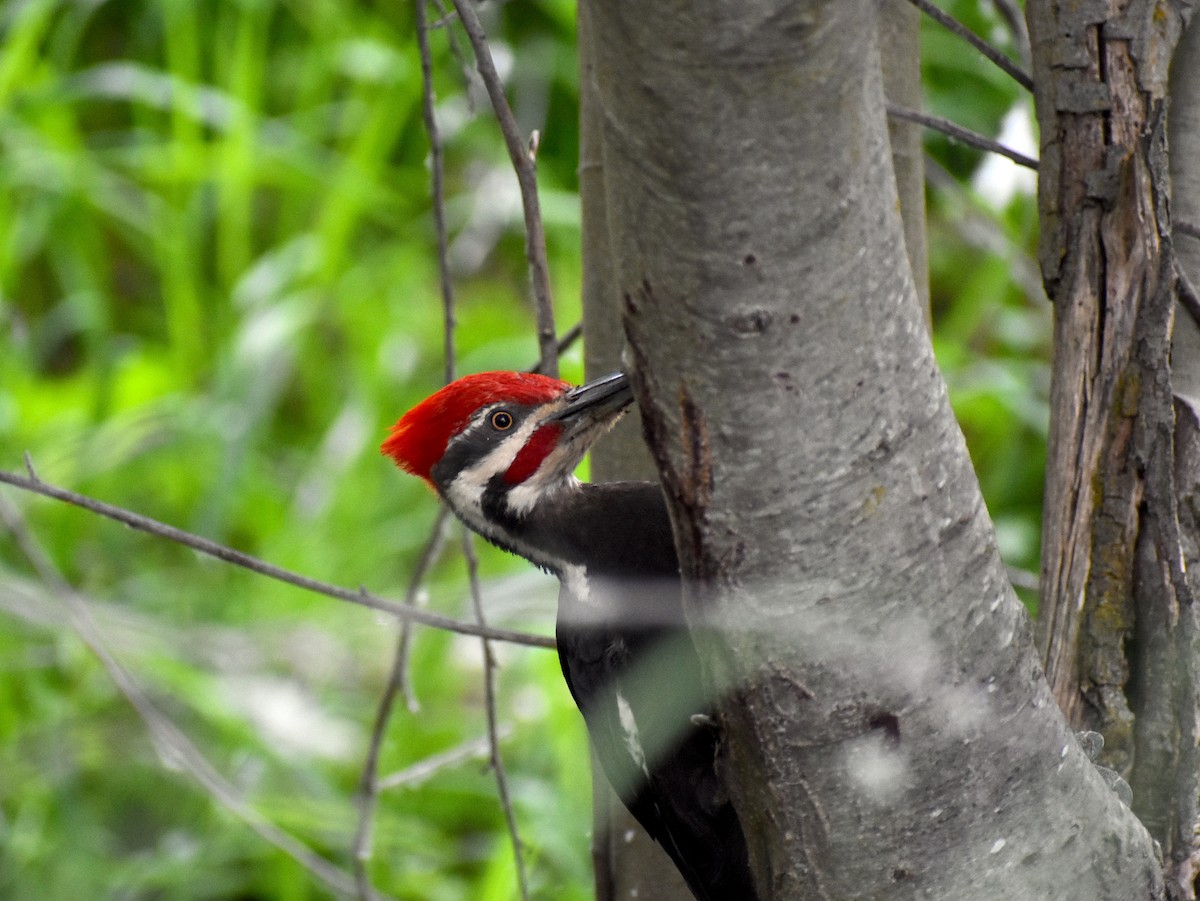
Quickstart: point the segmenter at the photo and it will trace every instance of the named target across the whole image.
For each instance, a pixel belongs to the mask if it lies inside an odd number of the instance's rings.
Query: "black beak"
[[[564,395],[565,407],[549,417],[549,421],[577,421],[584,419],[590,422],[598,422],[612,418],[631,404],[633,400],[632,388],[626,375],[619,372],[607,375],[570,390]]]

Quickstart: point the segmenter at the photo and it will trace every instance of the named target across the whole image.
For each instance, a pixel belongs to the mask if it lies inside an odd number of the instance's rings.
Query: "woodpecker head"
[[[545,497],[578,486],[572,472],[595,440],[617,421],[633,399],[626,376],[617,372],[577,388],[552,377],[517,372],[488,372],[462,377],[422,401],[398,420],[380,449],[404,470],[418,476],[433,486],[457,515],[486,537],[511,547],[510,525],[521,520]]]

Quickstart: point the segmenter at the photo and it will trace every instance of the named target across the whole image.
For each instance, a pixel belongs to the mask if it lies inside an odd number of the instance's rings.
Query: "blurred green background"
[[[441,382],[443,338],[412,4],[298,0],[10,0],[0,6],[0,468],[21,471],[27,450],[42,479],[108,500],[324,580],[400,598],[436,514],[432,493],[379,457],[377,446],[393,419]],[[357,817],[353,797],[395,640],[395,623],[369,611],[294,590],[72,508],[5,488],[2,495],[86,601],[111,652],[253,810],[348,872]],[[10,535],[0,530],[0,899],[306,899],[331,892],[178,767],[73,629],[60,591],[39,575]],[[1014,178],[1015,167],[931,135],[929,206],[935,342],[1010,565],[1036,570],[1045,431],[1050,316],[1032,258],[1037,224],[1030,179]],[[517,190],[488,107],[464,60],[441,28],[432,34],[456,288],[458,371],[527,367],[537,358]],[[588,779],[583,731],[549,651],[498,648],[503,750],[535,898],[590,898]],[[491,772],[477,753],[382,795],[368,874],[378,889],[401,899],[508,899],[516,896],[514,863]],[[578,321],[577,83],[572,2],[530,0],[482,7],[520,124],[542,131],[539,171],[560,332]],[[445,752],[474,750],[485,731],[479,641],[419,629],[411,657],[414,709],[397,708],[382,753],[385,776]],[[922,24],[926,108],[987,134],[1017,140],[1031,103],[1018,87],[937,25]],[[549,578],[480,545],[490,621],[550,634],[556,589]],[[421,597],[432,609],[471,619],[459,544],[453,539]],[[989,3],[959,0],[944,7],[1015,54],[1013,38]],[[565,378],[581,377],[578,347],[563,360]]]

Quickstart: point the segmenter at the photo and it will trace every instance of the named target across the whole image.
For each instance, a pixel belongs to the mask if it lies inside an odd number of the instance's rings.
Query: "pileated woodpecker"
[[[556,637],[562,670],[608,779],[632,814],[671,857],[699,901],[755,901],[744,833],[717,771],[719,736],[711,701],[702,695],[700,663],[684,620],[678,562],[661,487],[652,482],[580,483],[572,473],[588,449],[628,408],[633,397],[625,375],[614,374],[577,388],[548,376],[492,371],[460,378],[417,405],[396,423],[382,448],[401,468],[426,480],[465,524],[487,540],[555,574],[561,582]]]

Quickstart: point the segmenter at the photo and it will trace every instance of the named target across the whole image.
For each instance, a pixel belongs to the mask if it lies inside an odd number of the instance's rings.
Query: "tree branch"
[[[496,663],[490,642],[485,637],[481,641],[483,657],[485,710],[486,714],[489,760],[496,782],[499,796],[512,846],[520,894],[523,901],[528,901],[529,895],[522,845],[508,788],[507,779],[501,754],[497,712],[495,674]],[[462,550],[466,563],[471,596],[477,623],[481,626],[486,626],[486,622],[478,573],[478,560],[474,549],[473,535],[464,528],[462,535]]]
[[[376,897],[365,866],[372,856],[372,831],[378,796],[382,788],[378,775],[378,767],[383,743],[396,698],[403,695],[410,710],[416,705],[408,688],[407,672],[411,639],[411,620],[405,620],[398,636],[389,675],[378,705],[372,727],[371,735],[358,786],[358,819],[352,851],[355,878],[359,897],[365,901],[371,901]],[[449,517],[448,509],[441,505],[425,545],[411,574],[404,602],[410,609],[415,604],[418,591],[426,576],[440,555],[445,540],[445,525]]]
[[[918,123],[926,127],[942,132],[951,138],[974,148],[999,154],[1022,166],[1038,171],[1039,162],[993,140],[961,126],[947,119],[896,105],[892,103],[886,103],[886,109],[889,116]]]
[[[491,56],[486,35],[470,0],[453,0],[453,4],[472,45],[478,70],[493,106],[518,182],[522,198],[526,233],[526,255],[529,265],[535,304],[541,372],[557,377],[556,336],[544,231],[537,192],[536,169],[536,131],[529,142],[523,138],[504,93],[504,89]]]
[[[978,50],[988,59],[1010,76],[1028,91],[1032,92],[1035,87],[1031,76],[992,45],[977,35],[956,19],[943,11],[928,0],[909,0],[920,10],[956,35],[965,40]]]
[[[204,554],[301,589],[392,615],[434,628],[526,646],[552,649],[556,646],[552,637],[493,627],[485,627],[394,602],[370,593],[364,588],[352,590],[296,573],[216,542],[142,515],[79,493],[58,487],[37,479],[0,469],[0,481],[20,489],[73,505],[146,533],[175,542]]]
[[[379,791],[383,791],[404,787],[414,787],[423,783],[442,770],[476,759],[489,757],[489,739],[487,735],[462,743],[443,752],[426,757],[410,766],[381,778],[378,783]],[[497,737],[501,740],[507,739],[514,731],[511,726],[503,725],[498,728]]]

